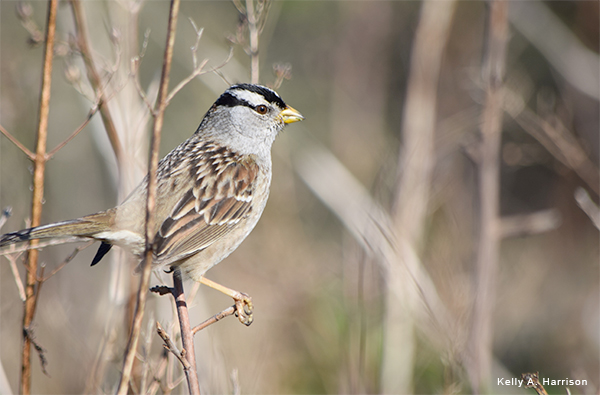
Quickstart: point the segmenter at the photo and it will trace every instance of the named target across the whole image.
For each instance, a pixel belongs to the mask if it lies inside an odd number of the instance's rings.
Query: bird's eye
[[[262,115],[266,114],[268,110],[267,106],[263,105],[260,105],[255,108],[255,111]]]

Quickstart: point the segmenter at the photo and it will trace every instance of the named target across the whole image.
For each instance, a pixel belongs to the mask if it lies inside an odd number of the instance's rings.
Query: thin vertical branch
[[[174,286],[173,291],[173,295],[175,299],[180,326],[184,356],[189,363],[189,368],[184,368],[190,394],[200,394],[200,390],[196,367],[196,362],[194,346],[194,335],[190,324],[187,305],[184,292],[182,278],[182,274],[180,269],[176,268],[173,273],[173,280]]]
[[[150,149],[148,187],[145,231],[146,241],[145,257],[142,263],[142,273],[139,288],[137,294],[136,304],[131,331],[124,359],[122,373],[117,393],[123,395],[128,392],[128,387],[141,329],[152,266],[153,254],[152,246],[154,237],[156,204],[157,172],[161,134],[168,92],[169,76],[171,66],[176,29],[180,0],[171,0],[166,46],[164,55],[160,86],[157,101]]]
[[[259,83],[260,76],[259,47],[259,42],[260,36],[265,26],[271,4],[271,0],[245,0],[245,4],[242,4],[242,0],[232,0],[241,15],[239,28],[236,40],[238,44],[242,44],[246,53],[250,56],[251,62],[251,82],[255,84]],[[246,27],[248,30],[248,39],[243,37]]]
[[[474,393],[487,392],[491,371],[493,330],[492,323],[494,302],[496,293],[499,247],[501,238],[499,211],[500,185],[500,156],[503,106],[503,98],[502,91],[505,65],[508,24],[507,20],[508,4],[505,0],[492,0],[489,5],[489,13],[486,49],[483,66],[483,78],[486,89],[486,98],[482,116],[480,158],[478,173],[480,206],[479,237],[477,252],[476,290],[467,365],[471,383]]]
[[[36,152],[34,163],[33,188],[31,223],[32,227],[39,226],[41,222],[42,205],[44,193],[44,177],[46,160],[46,151],[49,108],[51,92],[51,80],[53,60],[53,50],[54,46],[58,0],[50,0],[48,7],[46,35],[46,41],[44,51],[44,62],[43,67],[38,129],[37,135]],[[38,263],[38,250],[32,249],[28,254],[25,293],[26,298],[24,307],[23,328],[23,337],[21,383],[21,393],[26,395],[31,393],[31,340],[28,334],[35,312],[36,300],[39,295],[36,291]],[[30,241],[31,246],[37,245],[37,241]]]
[[[93,61],[92,53],[89,42],[86,19],[80,0],[71,0],[75,25],[77,32],[77,44],[82,56],[87,72],[88,78],[96,94],[99,108],[104,125],[118,163],[121,163],[123,151],[115,125],[108,107],[105,102],[105,95],[103,83]]]
[[[251,81],[254,85],[259,83],[259,37],[260,33],[257,25],[258,23],[253,0],[246,0],[246,14],[248,22],[249,36],[249,46],[251,61]]]

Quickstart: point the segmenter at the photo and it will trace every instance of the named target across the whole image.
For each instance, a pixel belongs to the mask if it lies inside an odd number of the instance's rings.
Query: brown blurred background
[[[274,1],[260,40],[260,83],[274,83],[273,64],[290,64],[292,76],[277,89],[284,99],[307,118],[285,129],[273,147],[274,175],[270,201],[256,229],[235,253],[208,273],[206,277],[253,296],[256,321],[247,329],[231,317],[195,335],[201,387],[205,393],[279,394],[368,393],[472,393],[472,374],[470,365],[473,310],[478,295],[477,254],[481,200],[478,173],[481,116],[486,97],[481,64],[486,55],[487,5],[483,2],[437,3],[372,1]],[[500,214],[517,224],[501,241],[491,309],[493,354],[489,383],[481,392],[533,394],[524,388],[497,387],[497,380],[537,370],[543,378],[587,380],[587,386],[569,386],[572,394],[597,394],[600,388],[599,257],[598,229],[578,204],[574,194],[598,202],[599,108],[599,6],[592,1],[508,2],[509,23],[500,163]],[[111,98],[109,104],[128,154],[127,170],[118,169],[99,116],[47,164],[43,223],[76,217],[111,207],[121,200],[145,172],[150,119],[132,81],[130,59],[142,51],[145,33],[148,39],[139,70],[140,85],[152,99],[161,69],[168,11],[168,1],[128,2],[124,0],[84,2],[95,60],[103,72]],[[129,295],[140,279],[132,273],[134,264],[114,249],[100,265],[90,268],[95,244],[44,283],[33,327],[36,341],[44,348],[49,376],[44,375],[34,355],[33,393],[112,393],[118,378],[126,338]],[[403,257],[403,244],[395,244],[396,253],[381,253],[359,220],[369,217],[377,225],[393,219],[405,162],[407,117],[420,115],[407,111],[408,89],[430,65],[415,63],[417,41],[425,55],[440,46],[439,73],[423,117],[433,126],[430,178],[418,187],[427,190],[419,235],[414,247],[419,276],[403,260],[389,261],[389,256]],[[26,146],[34,150],[41,76],[42,46],[29,43],[31,34],[16,15],[21,3],[0,1],[0,124]],[[250,81],[250,61],[241,44],[231,43],[240,23],[238,9],[229,1],[182,1],[171,81],[171,88],[191,73],[195,32],[189,19],[203,29],[197,60],[208,59],[206,70],[221,64],[233,46],[233,57],[218,71],[230,83]],[[65,2],[59,5],[56,55],[54,64],[48,148],[56,146],[83,122],[91,106],[85,68],[73,45],[74,30],[71,6]],[[193,79],[172,101],[166,112],[161,149],[162,156],[193,133],[208,108],[228,84],[214,72]],[[22,229],[30,215],[31,162],[10,141],[0,135],[0,208],[12,206],[12,215],[0,233]],[[18,388],[23,306],[8,260],[0,257],[0,360],[13,392]],[[172,331],[172,305],[166,297],[150,296],[136,379],[148,368],[147,384],[157,373],[162,350],[152,322],[159,320]],[[230,305],[230,299],[210,289],[200,289],[192,303],[191,318],[194,325]],[[73,244],[44,248],[40,258],[49,273],[73,251]],[[433,18],[448,18],[444,44],[423,23],[426,3]],[[27,4],[32,13],[29,21],[44,29],[47,3],[36,1]],[[179,379],[182,369],[171,361],[172,376],[163,376],[163,383]],[[169,276],[158,273],[151,283],[170,282]],[[547,386],[548,393],[564,393],[564,386]],[[186,393],[185,384],[174,388],[175,393]],[[374,207],[387,219],[372,217]],[[598,216],[597,206],[591,205],[591,217]]]

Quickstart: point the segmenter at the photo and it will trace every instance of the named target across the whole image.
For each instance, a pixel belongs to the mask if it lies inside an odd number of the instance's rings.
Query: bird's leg
[[[199,282],[221,292],[233,298],[235,302],[236,314],[241,323],[249,327],[253,320],[252,314],[253,310],[252,298],[248,295],[226,287],[204,277],[201,277]]]

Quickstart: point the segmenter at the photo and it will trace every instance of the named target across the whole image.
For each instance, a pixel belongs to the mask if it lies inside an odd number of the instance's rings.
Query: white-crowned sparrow
[[[286,124],[302,120],[302,115],[286,104],[276,92],[263,86],[248,84],[233,85],[223,93],[207,112],[195,133],[160,161],[157,174],[156,227],[154,231],[154,265],[173,268],[178,267],[193,280],[207,284],[228,294],[238,302],[242,295],[203,278],[204,273],[234,251],[256,225],[267,202],[271,179],[271,148],[273,141]],[[75,237],[97,239],[102,243],[91,265],[97,264],[113,245],[123,246],[141,259],[145,248],[144,228],[147,188],[147,177],[123,203],[111,209],[79,218],[41,226],[3,235],[0,239],[0,247],[30,239]],[[247,320],[241,311],[240,321]]]

